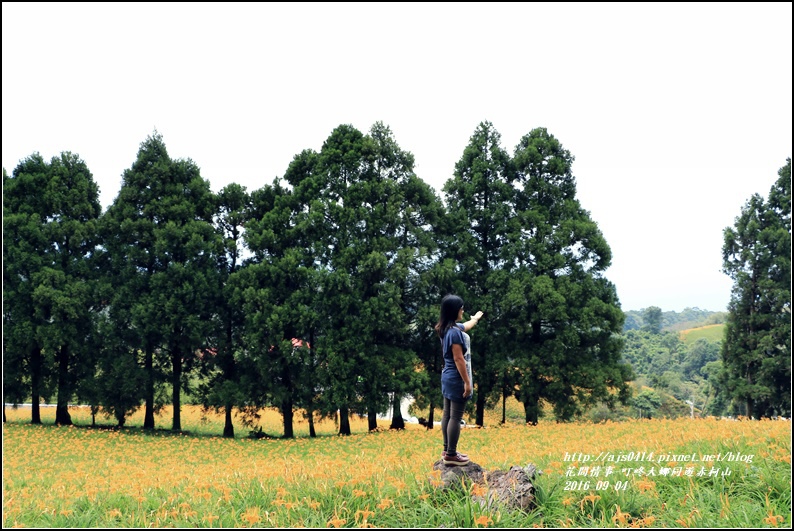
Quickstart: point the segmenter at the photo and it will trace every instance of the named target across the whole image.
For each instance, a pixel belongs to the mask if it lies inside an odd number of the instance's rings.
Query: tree
[[[728,404],[725,393],[718,391],[721,386],[720,381],[720,376],[723,370],[722,361],[718,360],[709,362],[701,369],[700,374],[703,378],[702,390],[705,397],[704,403],[701,408],[704,412],[713,415],[723,415],[727,412]]]
[[[724,229],[723,270],[734,281],[721,353],[723,368],[720,378],[727,397],[744,403],[744,414],[758,418],[776,415],[790,416],[791,364],[791,267],[791,159],[780,170],[778,179],[771,189],[766,203],[760,195],[754,194],[743,207],[733,226]]]
[[[40,399],[48,399],[52,391],[48,383],[49,366],[45,363],[41,342],[37,333],[43,323],[40,317],[36,315],[33,295],[36,284],[34,279],[45,265],[45,250],[50,245],[43,230],[48,208],[40,191],[47,187],[49,168],[42,156],[36,153],[21,162],[9,177],[4,168],[3,173],[3,378],[4,402],[20,403],[29,396],[31,400],[31,424],[41,424]]]
[[[425,349],[427,334],[433,332],[433,322],[428,322],[424,316],[428,310],[435,311],[442,294],[426,285],[426,277],[437,259],[438,240],[433,233],[433,227],[437,226],[443,212],[443,205],[433,189],[414,174],[414,158],[412,154],[401,149],[389,128],[380,121],[371,128],[369,136],[375,143],[374,169],[384,191],[390,196],[381,209],[375,208],[385,229],[374,237],[391,239],[391,246],[398,251],[389,257],[392,262],[388,281],[396,285],[396,300],[401,313],[400,320],[408,326],[394,327],[398,332],[383,361],[390,371],[389,392],[392,397],[392,421],[389,429],[403,429],[405,425],[400,408],[402,398],[408,394],[415,395],[426,385],[426,373],[418,369],[417,353]],[[371,429],[375,428],[374,415],[370,415]],[[437,343],[431,340],[430,345]]]
[[[350,191],[362,178],[362,173],[366,171],[366,155],[368,147],[362,134],[350,126],[338,126],[324,143],[320,154],[307,149],[294,159],[285,177],[292,187],[294,226],[307,254],[312,257],[312,270],[316,288],[323,295],[312,300],[316,313],[324,323],[312,345],[314,353],[319,357],[318,372],[315,377],[323,391],[317,405],[324,414],[335,414],[338,410],[340,434],[350,434],[349,418],[350,408],[355,407],[360,398],[359,362],[368,350],[363,329],[351,330],[356,325],[360,325],[360,307],[363,297],[357,292],[360,286],[354,279],[360,255],[366,249],[357,245],[356,230],[367,223],[356,219],[356,207],[361,207],[362,198],[350,197]]]
[[[680,359],[684,347],[676,332],[664,332],[656,335],[646,330],[630,330],[624,334],[624,347],[622,351],[623,358],[630,363],[636,374],[647,376],[651,380],[658,378],[667,370],[680,371]]]
[[[643,311],[643,319],[645,324],[643,328],[651,333],[656,334],[660,333],[662,326],[662,312],[661,308],[654,306],[650,306]]]
[[[507,245],[508,223],[513,217],[512,207],[514,191],[511,185],[512,176],[509,155],[499,146],[501,137],[490,122],[483,122],[478,125],[455,168],[453,176],[443,187],[452,237],[441,257],[453,260],[456,265],[456,273],[465,284],[465,290],[460,294],[471,311],[484,311],[485,317],[472,333],[472,369],[476,392],[476,424],[482,427],[487,397],[496,389],[502,365],[509,358],[503,348],[504,340],[498,331],[508,326],[502,318],[498,302],[502,300],[504,284],[508,277],[503,274],[506,265],[502,254]]]
[[[708,363],[719,359],[719,352],[720,346],[718,342],[710,341],[704,338],[700,338],[688,346],[681,367],[683,376],[689,379],[693,379],[693,377],[699,375],[702,368]]]
[[[35,330],[29,321],[28,327],[37,343],[32,350],[41,349],[55,365],[54,369],[57,391],[56,424],[71,424],[68,405],[74,394],[79,377],[94,370],[81,355],[85,349],[88,337],[92,334],[93,319],[96,309],[93,276],[89,260],[97,244],[97,220],[101,212],[98,197],[99,191],[87,166],[76,154],[65,152],[47,164],[36,154],[19,165],[14,175],[16,180],[9,186],[11,214],[20,213],[23,217],[15,219],[10,226],[16,228],[27,212],[31,213],[27,226],[31,240],[25,243],[14,240],[25,238],[25,229],[12,235],[11,242],[16,243],[18,252],[26,247],[39,256],[28,256],[37,269],[30,272],[29,285],[22,286],[25,266],[8,265],[11,270],[18,267],[14,284],[24,292],[30,287],[30,300],[19,301],[22,306],[30,302],[35,322]],[[35,190],[25,185],[36,181],[39,187]],[[25,258],[12,254],[8,258],[15,260]],[[19,199],[30,202],[27,206],[21,206]],[[30,169],[33,173],[29,177],[25,175]]]
[[[312,337],[318,325],[316,306],[318,298],[315,282],[312,243],[305,230],[304,217],[309,206],[303,203],[303,197],[282,185],[280,178],[252,194],[251,214],[246,224],[245,240],[253,255],[244,269],[231,277],[235,299],[243,309],[245,320],[243,340],[246,355],[243,362],[257,378],[245,378],[246,416],[252,421],[259,407],[270,404],[278,407],[282,415],[284,438],[294,437],[293,420],[295,407],[304,407],[311,424],[317,387],[315,351],[312,342],[301,338]],[[285,178],[288,184],[297,185],[310,174],[316,154],[306,150],[295,158],[287,170]]]
[[[154,428],[155,388],[162,381],[156,369],[170,367],[173,413],[172,430],[181,430],[180,392],[188,380],[185,375],[195,364],[197,351],[205,346],[206,337],[211,335],[212,316],[218,283],[215,257],[220,250],[221,241],[211,224],[216,205],[207,181],[201,177],[199,169],[192,160],[173,160],[169,157],[161,135],[156,132],[141,143],[136,162],[124,172],[121,190],[105,216],[106,243],[117,287],[112,304],[131,314],[130,324],[136,331],[136,343],[130,351],[144,350],[144,370],[147,374],[144,428]]]
[[[641,317],[637,316],[635,312],[625,312],[625,319],[623,329],[624,332],[631,330],[637,330],[641,328]]]
[[[52,245],[49,250],[50,257],[34,292],[34,300],[43,319],[49,323],[42,327],[43,347],[57,355],[58,395],[56,409],[56,424],[71,424],[68,406],[80,376],[94,371],[92,365],[81,362],[81,354],[86,354],[87,340],[92,334],[96,309],[94,274],[88,261],[98,244],[98,232],[97,221],[100,215],[99,190],[85,163],[75,154],[66,152],[51,161],[51,177],[46,188],[43,192],[51,209],[45,226],[48,240]]]
[[[409,353],[400,345],[407,332],[407,323],[403,311],[402,290],[408,257],[399,244],[401,195],[398,180],[412,170],[413,158],[401,152],[386,127],[373,127],[375,136],[366,136],[348,126],[340,126],[329,137],[319,155],[315,174],[326,178],[328,194],[324,194],[325,210],[328,221],[325,243],[330,244],[323,260],[328,270],[322,290],[328,295],[323,302],[329,326],[319,345],[326,348],[330,382],[330,397],[340,405],[340,433],[349,434],[347,408],[368,415],[370,429],[375,429],[377,413],[387,410],[389,403],[388,393],[394,391],[400,377],[394,372],[414,365]]]
[[[659,409],[662,405],[662,401],[657,392],[651,389],[646,388],[631,399],[631,405],[639,411],[639,418],[651,418],[653,413]]]
[[[409,374],[415,366],[415,356],[405,347],[408,325],[404,293],[408,286],[405,279],[418,256],[415,248],[407,249],[403,245],[426,227],[420,205],[409,204],[409,197],[428,197],[412,174],[413,156],[399,149],[387,127],[378,123],[367,136],[349,125],[341,125],[332,132],[319,153],[308,150],[295,157],[284,178],[293,188],[286,196],[291,202],[291,210],[285,236],[296,242],[300,252],[293,255],[282,249],[287,243],[276,241],[274,249],[264,251],[272,269],[295,280],[292,289],[299,293],[307,282],[315,288],[313,293],[304,292],[299,305],[287,303],[289,294],[272,288],[268,296],[281,310],[281,315],[288,316],[287,307],[305,307],[308,322],[322,323],[321,330],[308,325],[314,337],[310,351],[316,360],[316,381],[322,392],[317,406],[328,415],[340,411],[340,434],[350,434],[348,415],[352,412],[367,413],[371,430],[376,427],[377,413],[387,410],[390,392],[397,395],[405,391],[406,370]],[[282,333],[295,332],[283,325],[306,319],[294,314],[291,319],[272,321],[267,328]],[[301,264],[306,264],[305,276],[297,280]],[[261,234],[274,234],[272,226]],[[265,278],[273,280],[272,271]]]
[[[576,187],[572,171],[573,156],[544,128],[537,128],[524,136],[516,147],[512,162],[514,169],[515,206],[503,252],[506,277],[502,295],[505,320],[513,326],[503,333],[515,353],[512,360],[521,375],[517,397],[524,403],[527,423],[537,424],[541,399],[552,403],[557,419],[566,420],[600,400],[611,406],[619,401],[625,403],[631,393],[627,383],[633,376],[630,366],[619,361],[623,342],[620,335],[624,319],[614,285],[602,275],[611,263],[611,250],[597,226],[575,197]]]
[[[215,220],[215,227],[223,243],[223,252],[218,253],[218,285],[214,291],[218,296],[215,305],[217,317],[213,345],[203,350],[205,360],[213,372],[202,390],[205,407],[223,408],[225,420],[223,437],[234,438],[234,428],[232,420],[232,409],[243,402],[239,381],[238,367],[235,361],[235,353],[241,348],[244,323],[243,309],[235,303],[234,286],[229,280],[241,267],[244,248],[243,228],[251,212],[251,198],[245,188],[236,183],[232,183],[223,188],[217,196],[218,205]]]
[[[117,328],[130,327],[130,343],[124,351],[125,355],[133,355],[138,350],[143,351],[143,367],[146,379],[144,393],[145,408],[143,429],[154,429],[154,413],[163,404],[155,400],[157,388],[162,384],[163,376],[155,362],[155,352],[160,352],[163,335],[156,309],[152,280],[155,272],[164,266],[158,260],[154,246],[156,227],[165,221],[156,212],[154,206],[160,195],[158,182],[166,182],[170,161],[161,136],[156,133],[142,142],[134,165],[123,173],[121,190],[102,218],[102,235],[108,259],[107,273],[112,287],[109,311],[110,318]]]

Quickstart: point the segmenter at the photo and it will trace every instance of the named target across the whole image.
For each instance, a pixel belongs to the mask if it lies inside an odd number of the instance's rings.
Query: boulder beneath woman
[[[498,470],[488,471],[472,461],[463,466],[449,466],[444,464],[442,459],[434,463],[433,470],[440,470],[440,477],[433,482],[440,489],[460,488],[464,484],[476,484],[485,489],[471,489],[472,499],[483,507],[491,508],[495,505],[501,505],[511,509],[530,511],[536,506],[532,480],[541,473],[534,465],[530,464],[525,467],[515,465],[508,470]]]

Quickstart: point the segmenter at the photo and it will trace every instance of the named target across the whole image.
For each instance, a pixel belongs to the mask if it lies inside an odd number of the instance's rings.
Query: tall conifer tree
[[[503,294],[499,284],[505,281],[503,251],[507,242],[508,224],[513,215],[512,167],[509,156],[500,145],[501,137],[490,122],[482,122],[477,127],[454,170],[454,177],[445,183],[444,190],[451,239],[442,257],[455,261],[458,276],[465,287],[463,295],[467,312],[484,311],[485,317],[472,333],[472,366],[475,390],[476,424],[483,426],[487,398],[497,387],[506,355],[497,330],[502,322],[500,304]]]
[[[131,315],[130,323],[136,332],[137,344],[132,346],[131,355],[139,348],[144,352],[144,366],[147,376],[144,428],[154,428],[155,388],[160,381],[158,367],[170,368],[173,414],[172,430],[181,430],[180,395],[188,380],[184,373],[192,368],[197,349],[204,347],[210,331],[217,272],[215,258],[222,244],[212,225],[215,203],[208,181],[201,177],[199,169],[191,159],[171,160],[161,136],[156,132],[141,143],[136,162],[123,174],[121,190],[106,214],[106,243],[118,287],[111,304]]]
[[[512,159],[516,172],[515,216],[511,221],[508,251],[505,262],[510,278],[505,297],[505,315],[513,323],[512,356],[520,374],[518,397],[525,407],[526,422],[537,424],[541,399],[551,403],[558,419],[567,420],[599,400],[612,404],[629,399],[628,382],[632,376],[630,365],[620,363],[620,334],[624,319],[614,285],[602,275],[611,263],[611,251],[597,225],[576,198],[576,185],[572,170],[573,156],[544,128],[536,128],[520,139]]]
[[[244,226],[251,213],[251,198],[245,187],[232,183],[223,188],[217,195],[217,207],[215,219],[216,229],[223,242],[223,251],[218,254],[218,270],[215,309],[216,307],[216,328],[211,341],[212,347],[204,350],[207,364],[214,370],[202,390],[206,405],[223,409],[225,419],[223,437],[234,438],[234,428],[232,420],[233,407],[241,405],[243,399],[239,384],[239,369],[234,357],[242,347],[242,335],[244,324],[244,316],[242,308],[235,302],[234,285],[230,280],[243,267],[244,243]]]
[[[34,280],[45,264],[45,249],[49,244],[46,239],[43,225],[47,210],[41,190],[45,189],[48,179],[48,167],[42,156],[36,153],[22,161],[10,176],[3,169],[3,334],[4,348],[3,363],[4,403],[21,403],[29,396],[31,400],[31,424],[41,424],[40,399],[49,399],[51,392],[48,375],[50,366],[45,363],[41,341],[37,333],[43,323],[41,317],[36,315],[33,296],[36,285]]]
[[[99,191],[85,162],[75,154],[65,152],[46,163],[38,153],[21,162],[10,179],[4,179],[4,282],[4,324],[8,326],[9,344],[12,350],[24,354],[8,358],[25,360],[29,367],[34,406],[33,421],[39,423],[38,400],[43,391],[46,397],[44,376],[49,373],[44,363],[51,362],[57,391],[56,424],[72,424],[67,405],[74,395],[78,378],[92,372],[86,350],[87,340],[92,334],[97,306],[95,298],[94,277],[89,259],[98,244],[97,221],[101,212],[98,197]]]
[[[725,395],[742,405],[736,412],[757,418],[775,415],[790,416],[791,410],[791,159],[780,169],[778,181],[771,188],[767,202],[758,194],[753,195],[742,209],[733,227],[727,227],[724,232],[723,269],[734,281],[721,354],[723,367],[720,379]]]

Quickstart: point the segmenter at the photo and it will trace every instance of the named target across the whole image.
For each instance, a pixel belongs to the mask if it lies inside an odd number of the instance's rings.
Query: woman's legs
[[[441,429],[443,437],[443,450],[445,454],[448,447],[448,440],[447,427],[449,422],[450,416],[450,400],[444,397],[443,402],[443,411],[441,423]]]
[[[444,450],[448,456],[455,456],[457,452],[457,444],[459,440],[461,428],[461,422],[465,406],[465,402],[457,402],[444,398],[444,412],[442,418],[442,429],[444,440]]]

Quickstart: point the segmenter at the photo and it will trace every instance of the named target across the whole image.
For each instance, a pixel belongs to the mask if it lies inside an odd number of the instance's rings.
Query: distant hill
[[[721,324],[725,322],[727,312],[718,312],[705,310],[695,307],[693,308],[685,308],[682,312],[668,311],[662,311],[662,330],[673,331],[681,331],[689,329],[711,325]],[[632,310],[624,312],[626,316],[623,331],[638,329],[642,329],[645,325],[643,317],[646,309]]]
[[[683,342],[688,345],[701,338],[704,338],[710,341],[721,342],[724,334],[725,324],[714,324],[705,326],[687,329],[680,332],[680,337]]]

